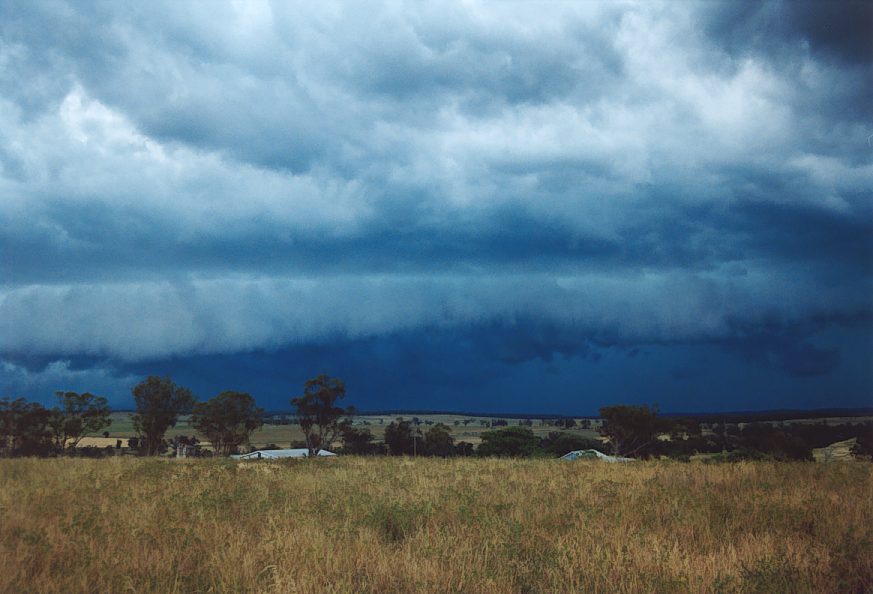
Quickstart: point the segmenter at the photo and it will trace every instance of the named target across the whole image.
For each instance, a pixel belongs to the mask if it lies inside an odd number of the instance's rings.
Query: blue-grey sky
[[[284,409],[306,379],[323,372],[346,379],[349,401],[362,409],[436,409],[587,414],[610,402],[656,402],[666,411],[873,406],[873,6],[868,2],[289,3],[268,1],[135,3],[5,0],[0,15],[0,394],[49,402],[54,389],[87,390],[105,395],[118,408],[131,405],[130,387],[147,374],[168,374],[206,399],[225,389],[249,390],[266,408]]]

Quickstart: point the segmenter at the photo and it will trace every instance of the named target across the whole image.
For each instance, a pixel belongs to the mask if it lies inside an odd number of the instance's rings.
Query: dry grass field
[[[457,592],[461,593],[606,592],[783,592],[800,593],[873,592],[873,465],[866,463],[755,463],[713,464],[666,462],[615,464],[545,460],[355,458],[236,463],[225,460],[174,460],[121,457],[105,459],[0,459],[0,592],[90,593],[275,592]]]

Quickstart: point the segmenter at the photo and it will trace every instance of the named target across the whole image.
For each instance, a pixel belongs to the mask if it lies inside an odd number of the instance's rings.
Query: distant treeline
[[[873,408],[834,408],[832,409],[815,409],[805,410],[783,409],[759,411],[736,411],[720,413],[664,413],[664,416],[693,418],[703,423],[738,423],[761,422],[830,418],[844,418],[873,416]]]
[[[660,412],[661,416],[672,418],[691,418],[703,423],[716,423],[720,422],[739,423],[832,418],[844,418],[873,416],[873,408],[829,408],[827,409],[778,409],[751,411],[705,412]],[[437,415],[492,419],[530,419],[535,420],[582,419],[595,420],[600,419],[600,415],[557,414],[545,413],[518,413],[414,409],[388,409],[378,410],[357,411],[359,416],[404,417]],[[294,412],[290,410],[271,410],[264,413],[266,419],[293,416]]]
[[[413,409],[393,409],[391,410],[381,410],[359,411],[360,416],[389,416],[394,417],[421,416],[433,416],[437,415],[471,417],[478,418],[495,418],[520,419],[534,419],[538,420],[547,419],[572,418],[579,419],[587,418],[592,419],[598,418],[597,415],[574,415],[570,414],[530,413],[480,412],[463,411],[441,410]],[[283,414],[282,411],[273,414]]]
[[[735,460],[747,459],[812,460],[812,449],[825,447],[835,442],[855,439],[854,455],[869,458],[873,453],[873,422],[830,424],[824,422],[779,424],[759,422],[745,423],[714,423],[705,428],[697,419],[663,417],[650,407],[617,405],[602,408],[598,429],[601,439],[592,439],[571,431],[553,431],[540,438],[530,428],[521,424],[480,433],[482,442],[476,448],[465,442],[453,443],[448,426],[438,422],[422,433],[413,420],[397,419],[386,426],[384,442],[376,442],[368,428],[355,429],[344,437],[344,451],[355,454],[425,455],[542,456],[559,456],[574,450],[594,449],[622,456],[647,459],[661,457],[689,460],[693,455],[708,454],[708,459]]]
[[[428,419],[398,417],[384,427],[384,438],[378,442],[365,422],[356,426],[351,422],[357,411],[337,405],[346,394],[343,380],[322,375],[305,382],[303,394],[288,401],[295,409],[288,413],[266,413],[247,392],[224,391],[208,401],[198,401],[189,389],[176,385],[169,377],[150,376],[132,388],[136,407],[131,416],[137,436],[127,440],[127,448],[147,456],[183,450],[191,455],[227,455],[247,449],[251,435],[266,422],[298,425],[305,439],[290,446],[306,448],[312,457],[323,447],[354,455],[495,456],[554,456],[581,449],[596,449],[620,456],[639,458],[668,457],[686,459],[704,453],[727,459],[768,458],[786,460],[812,460],[812,450],[854,438],[854,454],[864,457],[873,456],[873,422],[830,424],[824,422],[784,423],[787,414],[790,419],[849,416],[846,409],[812,411],[775,411],[683,416],[659,415],[657,409],[638,405],[619,405],[600,408],[598,417],[507,415],[503,418],[484,418],[475,412],[453,421],[456,426],[474,423],[491,430],[480,433],[480,445],[455,440],[448,425]],[[0,398],[0,456],[48,456],[72,453],[85,435],[98,434],[111,423],[107,399],[88,393],[56,392],[57,405],[50,409],[22,398]],[[169,442],[164,436],[182,415],[190,415],[190,426],[211,445],[208,452],[203,449],[197,436],[178,436]],[[541,438],[531,428],[536,425],[560,428]],[[577,428],[599,432],[599,440],[569,430]],[[115,446],[90,454],[111,453],[124,448],[120,439]],[[423,415],[453,413],[419,412]]]

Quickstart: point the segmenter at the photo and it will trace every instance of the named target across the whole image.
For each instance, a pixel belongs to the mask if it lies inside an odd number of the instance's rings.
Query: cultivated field
[[[481,442],[481,433],[500,427],[489,427],[488,423],[500,417],[456,415],[450,414],[407,414],[403,417],[408,420],[417,415],[423,421],[420,430],[424,433],[429,427],[425,422],[442,423],[448,426],[452,437],[456,442],[463,441],[476,445]],[[254,447],[262,447],[269,444],[275,444],[281,447],[289,447],[292,442],[302,442],[304,437],[298,425],[282,425],[266,424],[252,435],[250,444]],[[127,439],[136,435],[128,412],[115,412],[110,417],[112,422],[108,430],[113,441],[106,442],[85,440],[82,445],[95,445],[102,447],[114,445],[114,438]],[[534,419],[531,428],[535,435],[542,438],[551,432],[558,430],[590,439],[600,439],[598,429],[600,421],[596,419],[589,419],[591,426],[587,428],[575,427],[566,431],[544,423],[538,419]],[[385,427],[399,415],[359,415],[354,418],[354,426],[368,428],[377,441],[382,441]],[[860,416],[858,417],[838,417],[791,420],[783,421],[787,424],[801,424],[824,423],[832,425],[837,424],[870,422],[873,417]],[[183,416],[175,427],[170,428],[167,433],[168,439],[178,435],[195,436],[197,431],[188,423],[188,417]],[[517,425],[520,419],[505,419],[512,425]],[[764,422],[764,424],[774,424],[774,422]],[[705,429],[704,435],[711,432]],[[466,425],[462,424],[465,420],[469,421]]]
[[[618,464],[548,460],[353,458],[236,463],[225,460],[178,460],[119,457],[103,459],[0,459],[0,592],[94,593],[269,592],[492,592],[629,592],[869,592],[873,586],[873,463],[756,463],[716,464],[661,462]]]
[[[423,424],[419,427],[423,433],[430,427],[424,422],[443,423],[449,427],[452,438],[456,441],[465,441],[474,445],[481,442],[480,433],[500,427],[483,426],[481,422],[487,423],[499,417],[471,416],[444,414],[417,414]],[[274,444],[287,448],[293,442],[303,441],[304,437],[297,424],[283,425],[266,424],[251,436],[251,445],[257,447]],[[354,418],[354,426],[368,428],[378,441],[382,441],[385,427],[401,415],[359,415]],[[136,435],[129,413],[115,412],[110,416],[111,424],[108,430],[111,438],[127,439]],[[182,416],[176,426],[167,430],[167,437],[171,438],[177,435],[196,436],[196,430],[190,426],[187,416]],[[594,420],[590,429],[573,428],[570,432],[593,439],[600,438],[596,428],[600,421]],[[540,420],[535,420],[531,428],[538,437],[542,437],[559,428],[543,424]],[[518,425],[518,419],[506,419],[512,425]],[[408,420],[417,415],[406,414],[401,416]],[[473,419],[466,425],[462,425],[463,421]],[[88,445],[87,441],[82,445]]]

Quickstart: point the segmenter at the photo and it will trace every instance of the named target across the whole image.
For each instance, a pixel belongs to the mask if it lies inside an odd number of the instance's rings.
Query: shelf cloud
[[[536,409],[529,387],[556,383],[552,410],[593,410],[601,397],[663,401],[673,409],[763,407],[822,404],[866,405],[873,399],[871,322],[873,318],[873,103],[873,15],[867,2],[662,3],[488,4],[461,2],[434,7],[389,3],[291,6],[267,1],[134,4],[12,1],[0,10],[0,392],[45,390],[51,382],[102,386],[117,404],[129,401],[124,384],[149,372],[173,372],[207,394],[220,389],[203,361],[236,369],[238,376],[218,378],[245,386],[245,374],[262,372],[259,387],[268,399],[322,369],[345,374],[359,405],[438,409],[453,402],[444,386],[463,382],[490,408]],[[361,353],[402,372],[418,388],[383,398],[378,378],[368,377]],[[707,376],[749,399],[708,401],[701,393]],[[595,374],[599,393],[584,396],[556,380]],[[664,371],[644,395],[625,382],[629,374],[651,379]],[[457,377],[420,360],[441,356]]]

